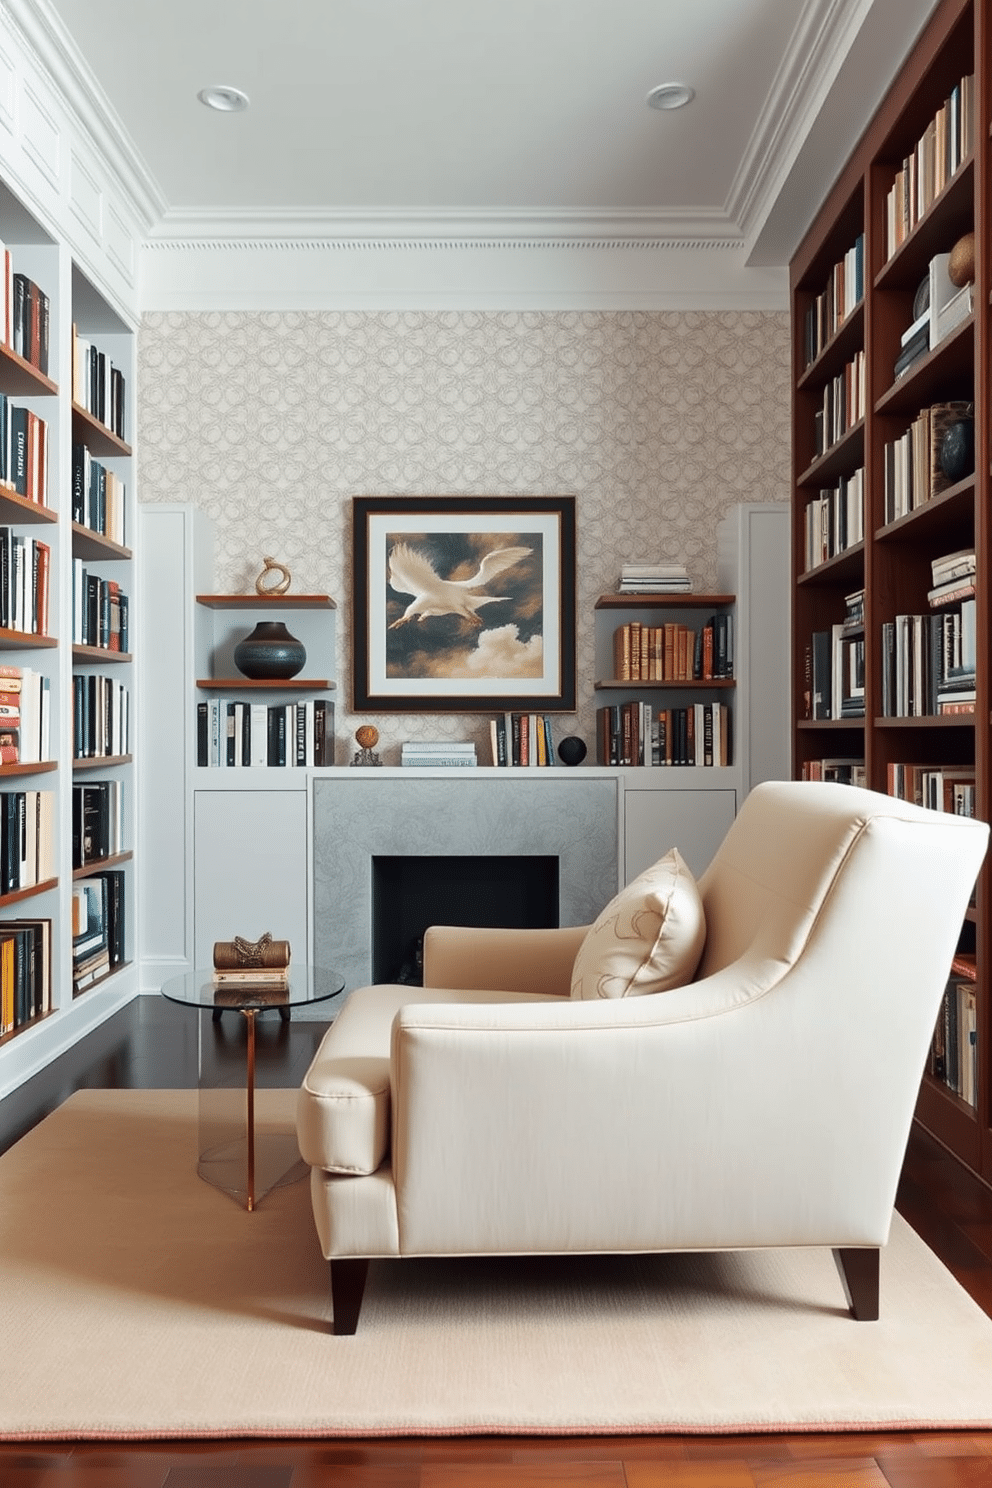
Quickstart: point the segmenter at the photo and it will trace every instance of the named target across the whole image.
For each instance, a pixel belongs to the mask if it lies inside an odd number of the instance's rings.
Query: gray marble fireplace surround
[[[500,856],[557,855],[559,860],[559,923],[564,926],[590,923],[618,889],[618,786],[615,779],[489,773],[472,777],[422,776],[412,770],[387,774],[370,769],[345,776],[316,778],[313,785],[314,947],[316,962],[339,969],[349,990],[371,980],[372,858],[379,856]]]

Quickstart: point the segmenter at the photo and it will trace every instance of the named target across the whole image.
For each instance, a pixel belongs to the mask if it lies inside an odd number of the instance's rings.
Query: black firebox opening
[[[554,855],[493,856],[402,856],[373,856],[372,861],[372,980],[422,985],[422,943],[425,930],[432,924],[490,927],[551,928],[559,925],[559,858]]]

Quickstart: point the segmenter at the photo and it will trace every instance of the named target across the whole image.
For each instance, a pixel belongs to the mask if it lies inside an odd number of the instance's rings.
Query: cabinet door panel
[[[269,930],[275,939],[289,939],[295,960],[309,960],[307,900],[307,828],[305,791],[224,791],[196,790],[194,800],[195,877],[194,904],[195,963],[199,966],[211,965],[214,941],[241,935],[253,941]]]
[[[678,849],[694,875],[699,876],[707,866],[727,832],[736,815],[737,795],[735,790],[712,790],[668,791],[661,789],[625,792],[625,882],[629,882],[674,847]]]

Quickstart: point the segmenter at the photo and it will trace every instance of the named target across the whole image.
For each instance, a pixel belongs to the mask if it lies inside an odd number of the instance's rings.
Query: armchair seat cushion
[[[663,992],[692,982],[703,951],[706,935],[706,921],[702,899],[693,875],[677,850],[673,849],[614,896],[590,928],[577,953],[572,975],[571,996],[578,999],[617,998]]]
[[[433,988],[426,989],[397,984],[362,988],[352,992],[319,1046],[299,1092],[297,1104],[297,1136],[302,1158],[313,1167],[340,1174],[367,1175],[377,1171],[389,1152],[391,1115],[390,1058],[393,1022],[400,1008],[414,1004],[537,1003],[553,1000],[543,995],[492,990],[469,991]]]

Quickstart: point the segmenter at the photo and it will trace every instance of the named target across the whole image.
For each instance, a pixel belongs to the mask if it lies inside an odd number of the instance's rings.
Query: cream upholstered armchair
[[[987,847],[988,827],[844,785],[782,782],[755,787],[698,885],[674,852],[621,892],[591,929],[481,931],[434,927],[425,937],[425,987],[374,985],[353,992],[315,1057],[299,1095],[297,1127],[301,1153],[312,1166],[312,1204],[323,1254],[330,1260],[334,1332],[355,1332],[368,1258],[424,1255],[711,1250],[780,1246],[830,1246],[855,1317],[878,1317],[879,1248],[885,1245],[921,1075],[968,900]]]

